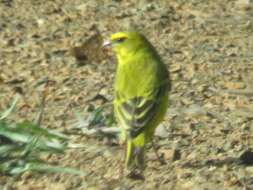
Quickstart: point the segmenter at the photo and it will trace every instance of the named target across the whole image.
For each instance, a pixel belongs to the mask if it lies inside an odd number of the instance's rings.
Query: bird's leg
[[[151,143],[153,149],[157,158],[161,165],[162,165],[166,164],[165,160],[160,156],[159,157],[158,149],[155,145],[154,140],[152,140]]]
[[[119,164],[120,162],[119,171],[119,178],[122,179],[124,178],[124,167],[125,163],[124,165],[125,160],[124,162],[124,157],[120,156],[120,160]],[[120,147],[120,150],[123,151],[124,151],[122,155],[124,155],[126,151],[125,148],[125,146],[126,148],[125,143],[121,142],[119,143]]]

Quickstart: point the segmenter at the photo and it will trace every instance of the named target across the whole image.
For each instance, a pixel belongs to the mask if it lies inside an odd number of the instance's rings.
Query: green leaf
[[[84,172],[76,169],[65,167],[52,166],[47,164],[40,158],[41,154],[45,152],[50,153],[63,153],[66,147],[67,146],[61,141],[70,139],[65,135],[61,133],[44,128],[43,128],[38,125],[28,121],[17,123],[7,122],[5,119],[13,110],[18,100],[19,96],[16,96],[10,107],[4,112],[0,116],[0,173],[14,175],[20,174],[27,171],[45,172],[56,173],[60,172],[80,175],[84,176],[87,174]]]
[[[103,112],[103,107],[99,107],[101,108],[98,108],[94,111],[92,113],[89,119],[90,121],[90,125],[95,125],[101,123],[101,122],[104,118],[102,114]]]
[[[28,133],[30,133],[36,135],[43,135],[47,137],[48,138],[54,138],[67,139],[69,138],[65,135],[58,132],[57,132],[43,128],[38,125],[28,121],[24,121],[26,122],[18,123],[17,122],[16,127],[19,132],[26,131]]]
[[[65,148],[65,145],[61,144],[57,139],[63,139],[63,135],[52,133],[47,129],[44,129],[32,123],[26,122],[20,123],[15,125],[11,124],[7,125],[4,121],[0,122],[0,137],[1,135],[13,142],[14,142],[26,144],[29,143],[29,145],[34,137],[39,137],[36,144],[37,148],[44,151],[54,152],[62,153],[64,148]]]
[[[18,174],[28,171],[46,172],[47,173],[65,173],[74,174],[82,176],[86,176],[87,174],[86,172],[71,168],[67,167],[63,167],[53,166],[47,164],[35,163],[28,163],[22,167],[16,167],[11,170],[11,174],[15,175]]]
[[[18,99],[19,101],[20,95],[17,94],[14,99],[10,107],[5,111],[1,114],[0,119],[1,120],[5,119],[12,111],[15,107],[17,103]]]
[[[7,155],[12,152],[16,151],[20,149],[20,147],[14,144],[10,144],[8,145],[4,145],[0,146],[0,158],[2,157],[6,157],[4,156]]]
[[[4,136],[5,137],[6,137],[12,141],[25,143],[29,142],[29,141],[31,137],[31,135],[30,134],[22,133],[15,132],[14,130],[3,128],[5,127],[0,127],[0,135]]]

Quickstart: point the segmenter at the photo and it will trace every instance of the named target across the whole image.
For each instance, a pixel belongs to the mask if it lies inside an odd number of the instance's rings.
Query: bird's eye
[[[126,37],[123,37],[115,39],[116,42],[119,43],[124,42],[126,39]]]

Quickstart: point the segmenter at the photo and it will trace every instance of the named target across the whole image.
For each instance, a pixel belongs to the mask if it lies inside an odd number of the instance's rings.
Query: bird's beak
[[[105,48],[109,46],[111,46],[111,41],[107,40],[103,42],[102,47]]]

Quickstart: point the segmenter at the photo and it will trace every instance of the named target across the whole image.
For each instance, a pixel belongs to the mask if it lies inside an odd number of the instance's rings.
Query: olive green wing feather
[[[123,128],[127,131],[127,135],[132,138],[136,137],[137,136],[145,129],[148,124],[153,118],[158,110],[156,110],[158,103],[160,103],[161,96],[162,98],[166,89],[167,91],[166,84],[163,85],[153,90],[152,94],[152,98],[142,97],[141,96],[128,99],[127,100],[119,101],[120,102],[116,108],[118,112],[118,118],[121,124],[123,124]],[[116,92],[117,99],[124,99],[120,94]]]

